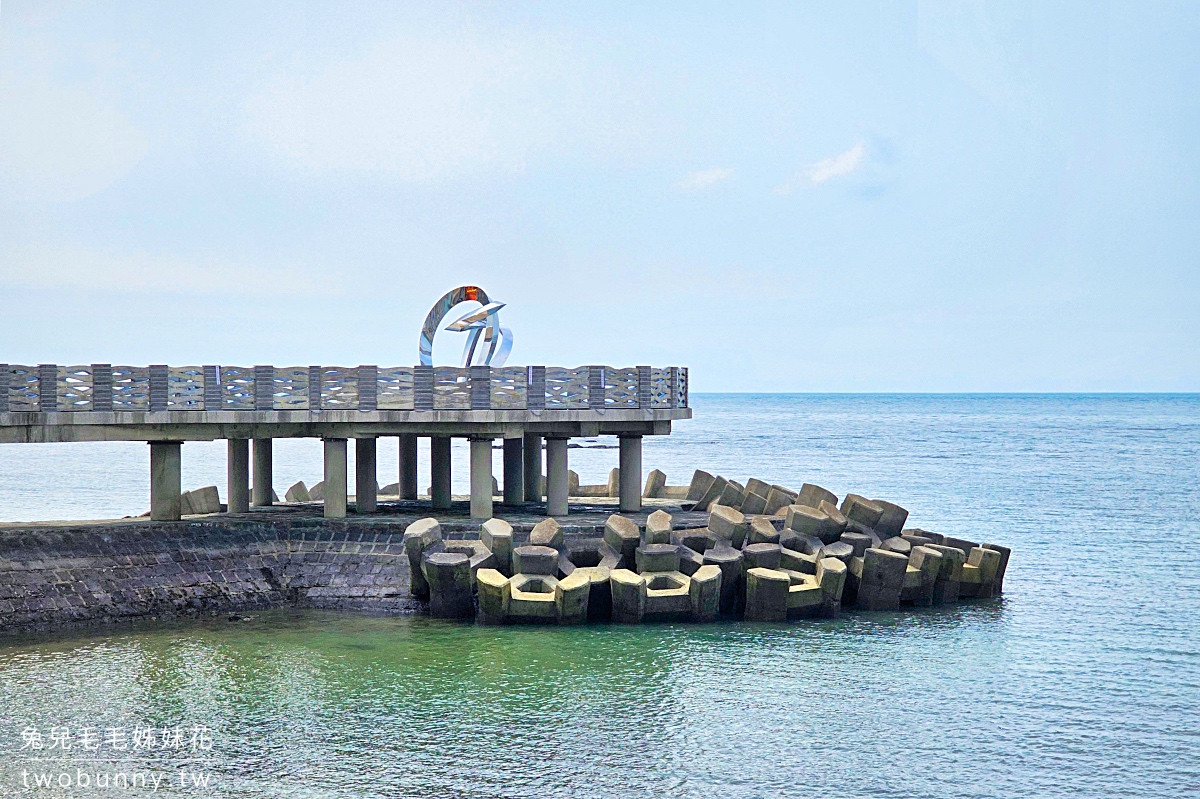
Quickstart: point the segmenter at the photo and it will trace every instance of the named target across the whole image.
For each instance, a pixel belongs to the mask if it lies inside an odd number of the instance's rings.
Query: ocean
[[[1200,395],[696,395],[693,420],[676,423],[672,436],[645,440],[644,467],[663,469],[672,484],[686,483],[693,469],[798,487],[805,481],[900,503],[911,511],[909,525],[1013,548],[1003,597],[896,613],[844,613],[840,619],[772,625],[741,623],[521,629],[288,609],[259,613],[244,622],[218,618],[0,641],[0,796],[439,797],[613,796],[634,797],[1183,797],[1200,793]],[[143,512],[149,499],[145,444],[0,445],[0,520],[107,518]],[[282,442],[275,447],[276,489],[321,479],[319,442]],[[220,443],[184,445],[184,486],[224,485],[224,446]],[[571,464],[586,482],[603,482],[618,455],[602,437],[570,451]],[[395,441],[380,442],[380,481],[395,480]],[[97,734],[96,747],[48,748],[55,727],[72,745]],[[455,450],[455,490],[465,494],[466,450]],[[111,787],[118,772],[146,788]]]

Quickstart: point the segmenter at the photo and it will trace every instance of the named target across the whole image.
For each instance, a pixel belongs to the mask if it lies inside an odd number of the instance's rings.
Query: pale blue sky
[[[867,391],[1200,390],[1200,3],[1128,3],[516,4],[47,2],[0,3],[0,362],[412,364],[425,310],[447,288],[473,281],[507,304],[503,319],[516,333],[512,363],[689,365],[695,390]],[[448,338],[437,351],[444,362],[456,355]]]

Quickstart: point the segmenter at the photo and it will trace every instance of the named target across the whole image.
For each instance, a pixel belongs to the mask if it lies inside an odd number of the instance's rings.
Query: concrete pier
[[[569,475],[567,438],[546,437],[546,477],[547,487],[546,514],[552,517],[566,516],[568,512],[568,485]]]
[[[273,480],[273,457],[272,438],[255,438],[253,442],[253,472],[252,505],[259,507],[272,506],[274,496],[272,484]]]
[[[535,434],[526,433],[523,438],[524,493],[526,501],[539,502],[542,498],[542,488],[541,490],[543,457],[542,446],[542,436]]]
[[[371,513],[376,511],[378,487],[377,476],[377,438],[355,438],[356,488],[356,512],[361,513]]]
[[[323,488],[324,514],[325,518],[345,518],[347,511],[347,438],[327,438],[323,440],[324,452],[324,484]]]
[[[249,450],[249,439],[229,439],[227,443],[227,505],[229,513],[243,513],[248,512],[250,505]]]
[[[431,474],[431,504],[434,509],[447,509],[451,507],[451,438],[441,436],[435,436],[430,438]]]
[[[181,517],[181,442],[150,442],[151,476],[151,519],[155,521],[178,521]]]
[[[399,436],[399,494],[401,499],[410,500],[415,500],[418,496],[417,435],[404,434]]]
[[[642,436],[619,436],[619,506],[621,512],[640,512],[642,505]]]
[[[508,506],[521,505],[524,500],[523,438],[503,438],[503,503]]]
[[[477,519],[489,519],[493,517],[492,470],[492,438],[470,438],[470,509],[471,517]]]

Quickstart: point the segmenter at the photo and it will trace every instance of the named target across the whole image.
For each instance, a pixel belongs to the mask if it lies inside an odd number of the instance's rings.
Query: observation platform
[[[616,435],[620,440],[620,511],[632,513],[641,509],[641,437],[670,434],[672,421],[691,418],[686,367],[466,367],[206,366],[20,365],[0,364],[0,443],[99,441],[147,441],[150,445],[152,520],[176,521],[181,515],[181,444],[187,441],[228,440],[228,511],[235,514],[272,504],[272,438],[321,438],[324,442],[324,515],[333,519],[346,516],[348,440],[355,440],[356,498],[359,511],[375,511],[377,486],[376,441],[381,435],[400,438],[399,499],[417,500],[417,437],[431,438],[431,508],[451,507],[450,438],[470,438],[471,517],[492,518],[492,441],[504,439],[503,503],[541,502],[543,473],[547,516],[567,516],[568,438]]]

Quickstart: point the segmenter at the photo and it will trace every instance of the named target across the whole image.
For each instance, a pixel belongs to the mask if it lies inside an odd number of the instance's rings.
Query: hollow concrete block
[[[635,568],[635,552],[641,541],[641,533],[636,523],[625,517],[615,514],[611,514],[606,521],[603,536],[605,542],[620,554],[622,568]]]
[[[402,539],[405,552],[409,560],[411,579],[410,592],[419,599],[429,599],[429,587],[422,569],[422,556],[426,550],[440,543],[442,538],[440,525],[436,518],[429,517],[413,521],[406,529]]]
[[[645,544],[669,544],[673,526],[671,515],[659,509],[648,515],[645,526]]]
[[[689,594],[692,612],[691,619],[696,622],[706,622],[714,620],[720,611],[721,586],[722,574],[720,567],[713,565],[703,565],[694,573],[690,575]]]
[[[671,543],[688,547],[702,553],[715,546],[724,545],[729,547],[729,542],[706,529],[687,529],[673,531],[671,537]]]
[[[708,529],[718,536],[726,540],[731,540],[739,528],[746,524],[745,514],[734,508],[718,504],[712,507],[709,512]]]
[[[477,619],[481,624],[503,624],[507,620],[510,595],[509,577],[492,568],[484,568],[476,573],[477,596],[478,600]]]
[[[746,540],[748,544],[769,543],[776,544],[780,543],[780,534],[775,528],[770,521],[762,517],[756,517],[749,520],[746,526],[747,532],[747,536]]]
[[[754,567],[746,571],[746,595],[744,617],[747,621],[772,622],[786,621],[788,610],[788,595],[791,583],[790,577],[782,571],[768,568]]]
[[[815,508],[819,508],[821,502],[827,502],[836,506],[838,501],[837,496],[826,489],[817,485],[808,483],[804,483],[801,487],[797,499],[797,504]]]
[[[627,569],[614,569],[611,573],[609,579],[612,601],[612,621],[620,623],[640,623],[645,613],[645,579],[640,575]]]
[[[822,551],[825,545],[820,539],[814,536],[801,534],[791,530],[785,530],[780,536],[778,543],[784,548],[810,555],[815,555]]]
[[[794,571],[805,574],[815,575],[817,563],[820,558],[819,553],[807,554],[786,548],[781,548],[780,555],[779,568]]]
[[[644,620],[663,621],[677,621],[690,619],[692,608],[690,590],[690,578],[679,572],[655,572],[642,575],[644,582]]]
[[[679,556],[679,563],[678,570],[688,576],[692,576],[700,567],[704,565],[704,558],[703,554],[692,549],[681,545],[677,545]]]
[[[509,621],[528,624],[551,623],[557,620],[558,614],[555,598],[555,590],[558,580],[551,575],[534,575],[517,573],[510,580]]]
[[[635,560],[637,573],[643,574],[650,572],[669,572],[679,571],[680,559],[680,549],[677,545],[666,543],[668,544],[648,544],[638,547],[635,551]]]
[[[530,533],[529,543],[532,545],[545,546],[560,550],[564,547],[564,534],[561,526],[554,518],[546,518],[534,525]]]
[[[734,614],[739,610],[742,597],[743,577],[743,564],[744,560],[742,552],[727,546],[722,546],[709,549],[703,555],[704,565],[715,565],[722,571],[721,594],[718,612],[724,615]]]
[[[581,573],[574,573],[558,581],[554,587],[554,593],[557,617],[560,624],[575,624],[587,621],[591,582],[589,575]]]
[[[422,557],[422,570],[429,587],[430,615],[436,618],[458,619],[471,617],[474,613],[473,595],[469,560],[468,556],[460,552],[426,552]]]
[[[779,568],[782,548],[777,544],[762,543],[748,545],[742,550],[744,558],[745,569],[760,567],[770,569],[775,569]]]

